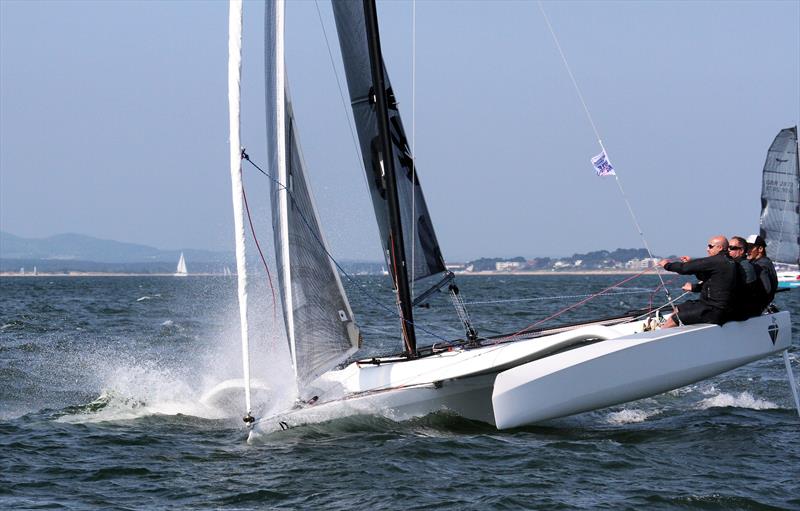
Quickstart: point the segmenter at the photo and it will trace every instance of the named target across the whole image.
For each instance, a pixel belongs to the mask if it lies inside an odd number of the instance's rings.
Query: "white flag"
[[[604,150],[601,153],[591,159],[591,163],[595,169],[598,176],[603,176],[616,175],[613,167],[608,160],[608,158]]]

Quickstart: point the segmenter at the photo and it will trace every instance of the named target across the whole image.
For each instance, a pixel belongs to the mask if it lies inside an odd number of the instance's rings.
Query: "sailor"
[[[679,261],[671,262],[665,258],[657,263],[668,271],[686,275],[695,275],[700,282],[693,284],[687,282],[682,288],[687,291],[700,292],[700,300],[690,300],[677,306],[677,315],[682,324],[712,323],[720,325],[729,320],[732,314],[730,309],[732,297],[737,285],[738,275],[737,263],[728,256],[728,240],[722,235],[710,238],[707,245],[707,257],[692,260],[687,256],[682,256]],[[669,328],[679,325],[673,314],[661,327]]]
[[[734,236],[730,238],[728,250],[729,256],[737,263],[739,276],[738,285],[733,297],[731,305],[731,319],[741,321],[761,314],[764,308],[763,303],[766,298],[763,286],[759,279],[760,268],[751,263],[746,257],[748,245],[747,241],[741,236]]]
[[[777,272],[771,260],[766,253],[766,244],[763,238],[758,235],[751,235],[748,239],[748,248],[747,257],[757,270],[758,276],[764,292],[763,300],[760,304],[762,312],[773,300],[778,286]]]

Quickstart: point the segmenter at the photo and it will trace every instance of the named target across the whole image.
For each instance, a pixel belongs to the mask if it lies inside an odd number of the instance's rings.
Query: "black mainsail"
[[[769,256],[776,262],[794,265],[800,264],[800,169],[798,163],[798,149],[797,126],[781,130],[775,138],[768,151],[763,171],[761,202],[760,234],[767,242]]]
[[[409,282],[445,272],[446,268],[417,175],[413,158],[381,54],[376,11],[374,0],[343,0],[332,2],[352,107],[368,184],[381,237],[381,245],[397,291],[397,297],[406,348],[411,355],[416,352],[416,340],[413,326],[412,301]]]
[[[369,188],[388,266],[392,269],[389,238],[391,234],[387,200],[387,185],[385,172],[381,164],[381,146],[375,96],[364,7],[362,0],[343,0],[332,2],[339,40],[342,53],[354,118],[357,130]],[[396,174],[396,184],[406,257],[414,253],[413,264],[409,271],[411,280],[417,280],[446,271],[445,265],[415,168],[414,161],[382,58],[379,64],[383,71],[385,90],[388,97],[388,120],[394,167]]]

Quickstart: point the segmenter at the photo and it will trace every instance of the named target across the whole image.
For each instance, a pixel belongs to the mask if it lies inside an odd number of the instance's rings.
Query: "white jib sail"
[[[276,157],[275,167],[277,181],[286,185],[278,190],[277,194],[279,211],[286,212],[288,208],[288,171],[286,161],[285,98],[284,32],[284,18],[285,6],[283,0],[278,0],[274,2],[267,2],[267,8],[274,8],[272,31],[273,40],[266,43],[272,43],[274,50],[273,56],[274,64],[273,69],[267,69],[267,73],[272,72],[272,83],[267,87],[274,87],[274,103],[266,108],[273,108],[275,113],[275,121],[274,126],[276,143],[275,147]],[[293,314],[287,314],[285,319],[293,367],[297,376],[297,355]],[[283,282],[292,283],[289,244],[283,243],[279,255]],[[282,214],[279,221],[280,237],[285,240],[289,237],[288,215]],[[292,310],[293,299],[292,286],[287,284],[284,290],[284,307],[288,310]]]
[[[247,311],[247,284],[243,197],[243,187],[241,175],[240,114],[240,97],[242,38],[242,0],[229,0],[229,36],[228,81],[230,136],[230,165],[234,218],[238,288],[238,296],[240,313],[243,371],[245,387],[245,402],[247,414],[251,413],[249,346]]]
[[[265,65],[268,148],[271,168],[275,170],[276,178],[271,185],[273,228],[280,286],[288,341],[300,397],[315,379],[344,361],[359,348],[359,333],[336,267],[330,257],[305,171],[306,166],[301,152],[297,125],[293,114],[284,59],[284,33],[285,3],[281,0],[266,1]]]

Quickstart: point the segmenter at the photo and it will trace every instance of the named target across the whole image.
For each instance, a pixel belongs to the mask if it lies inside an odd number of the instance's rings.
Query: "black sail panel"
[[[798,165],[797,127],[782,129],[769,148],[763,171],[761,203],[760,233],[767,243],[769,256],[776,262],[795,265],[800,261],[800,172]]]
[[[363,6],[361,0],[338,0],[332,2],[353,112],[372,201],[388,267],[394,272],[389,246],[390,228],[380,142],[374,100]],[[384,66],[385,82],[390,95],[389,119],[394,162],[406,260],[411,265],[409,273],[411,280],[417,280],[446,271],[445,265],[414,165],[410,148],[396,104],[393,99],[390,82]]]

